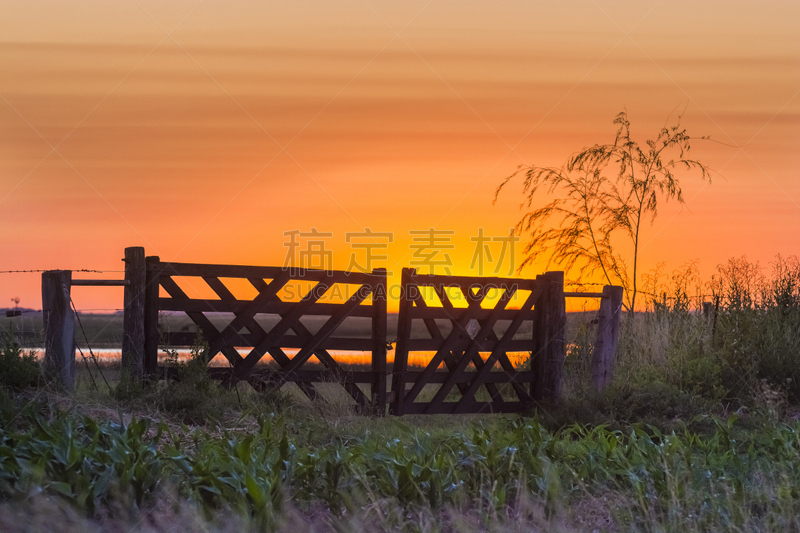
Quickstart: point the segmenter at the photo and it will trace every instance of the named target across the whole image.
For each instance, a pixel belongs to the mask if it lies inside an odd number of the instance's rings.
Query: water
[[[331,355],[340,365],[371,365],[372,357],[371,352],[328,350]],[[121,350],[117,348],[93,348],[92,352],[97,358],[99,363],[110,365],[119,364],[121,360]],[[427,366],[435,352],[411,352],[408,358],[408,365],[414,367],[422,367]],[[529,352],[508,352],[508,358],[515,367],[525,362],[529,356]],[[227,359],[221,354],[217,354],[208,365],[212,367],[230,367]],[[188,362],[192,356],[189,348],[175,348],[179,362]],[[268,353],[262,357],[258,364],[265,365],[276,362]],[[165,364],[169,356],[164,350],[160,350],[158,356],[158,364]],[[42,359],[44,355],[44,348],[32,348],[34,354],[38,359]],[[387,364],[394,364],[394,349],[387,351]],[[294,349],[285,349],[284,352],[291,358],[300,350]],[[238,353],[244,357],[249,353],[250,348],[237,348]],[[312,356],[309,360],[309,364],[320,364],[317,356]],[[86,348],[82,348],[84,357],[90,358],[90,351]],[[81,362],[80,351],[76,350],[76,361]],[[482,356],[484,360],[489,356],[485,352]]]

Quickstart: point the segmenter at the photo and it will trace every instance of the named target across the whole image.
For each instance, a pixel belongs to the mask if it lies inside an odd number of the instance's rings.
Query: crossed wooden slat
[[[445,404],[445,399],[455,385],[462,395],[454,407],[454,412],[467,412],[475,408],[474,396],[481,386],[485,386],[491,398],[491,409],[500,411],[507,402],[502,397],[495,383],[486,380],[490,371],[499,362],[520,403],[527,405],[534,401],[523,384],[516,377],[518,373],[508,358],[507,348],[541,293],[541,286],[537,284],[502,336],[498,338],[493,328],[517,290],[516,284],[506,285],[498,301],[488,316],[482,319],[477,315],[485,315],[481,306],[488,293],[486,285],[451,283],[445,276],[436,277],[428,276],[419,284],[415,282],[412,273],[407,279],[404,272],[405,293],[410,302],[401,306],[401,312],[398,351],[405,350],[399,357],[399,365],[407,365],[407,347],[415,308],[422,309],[427,307],[419,289],[420,286],[433,286],[445,313],[451,321],[451,330],[445,339],[434,318],[426,317],[421,318],[433,340],[441,341],[438,350],[409,391],[405,392],[405,378],[398,374],[395,379],[395,391],[402,397],[397,399],[395,411],[399,414],[421,405],[414,403],[422,389],[427,385],[442,362],[446,365],[448,375],[431,401],[423,405],[425,412],[434,412]],[[469,307],[461,313],[457,313],[444,288],[453,285],[458,287],[466,299]],[[481,328],[473,339],[466,333],[466,325],[475,318]],[[487,341],[493,341],[494,348],[485,362],[480,355],[482,344]],[[477,372],[464,372],[471,361]],[[464,379],[473,376],[470,381]]]
[[[316,333],[311,333],[299,320],[327,291],[334,282],[320,281],[295,305],[288,312],[278,313],[280,321],[267,332],[255,319],[255,315],[268,304],[280,300],[278,293],[292,278],[287,270],[268,283],[262,278],[247,278],[259,294],[241,310],[227,326],[220,330],[200,311],[186,311],[187,315],[201,330],[209,342],[208,360],[220,352],[227,358],[232,367],[231,375],[223,382],[229,385],[248,379],[255,365],[268,351],[281,368],[281,377],[275,385],[279,386],[288,381],[294,381],[293,375],[313,354],[335,375],[340,377],[341,384],[360,406],[367,407],[369,400],[356,383],[346,377],[340,366],[321,345],[351,313],[359,305],[371,294],[374,288],[363,283],[353,296],[341,305],[337,309]],[[280,340],[291,329],[304,345],[292,359],[278,345]],[[255,340],[251,351],[243,358],[232,345],[242,328],[246,328]],[[238,301],[217,276],[203,276],[204,280],[222,301]],[[178,300],[189,300],[188,296],[169,275],[162,275],[159,281],[171,298]],[[301,389],[312,400],[318,395],[312,383],[297,382]]]

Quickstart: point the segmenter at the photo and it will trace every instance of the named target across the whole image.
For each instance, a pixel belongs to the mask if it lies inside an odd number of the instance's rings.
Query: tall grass
[[[768,400],[800,403],[800,262],[797,257],[785,258],[778,256],[767,271],[744,257],[732,259],[720,266],[708,282],[701,281],[695,264],[689,264],[668,277],[658,270],[651,274],[647,285],[651,296],[646,310],[623,316],[615,373],[616,387],[630,388],[665,385],[705,399],[739,405]],[[573,372],[571,379],[581,381],[580,391],[585,391],[593,332],[589,324],[584,324],[573,337],[571,347],[584,363],[567,365]],[[704,300],[709,308],[703,312]]]

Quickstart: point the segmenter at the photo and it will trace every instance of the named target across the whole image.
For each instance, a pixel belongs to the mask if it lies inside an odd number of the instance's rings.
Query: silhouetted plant
[[[655,218],[660,201],[674,200],[685,203],[676,173],[679,169],[699,171],[702,179],[710,180],[709,168],[698,161],[687,158],[691,139],[682,126],[680,115],[674,125],[662,128],[654,140],[647,140],[644,148],[631,138],[630,125],[626,111],[621,111],[613,121],[618,127],[614,142],[585,148],[572,156],[559,168],[532,166],[521,166],[498,186],[495,193],[495,202],[504,186],[515,177],[522,175],[524,200],[520,208],[531,209],[540,190],[556,197],[545,205],[526,212],[516,226],[517,232],[531,237],[525,248],[525,258],[519,270],[544,254],[548,259],[548,267],[553,262],[563,265],[566,271],[578,266],[581,275],[600,271],[607,284],[621,284],[627,291],[627,308],[632,311],[636,303],[638,260],[642,226],[649,216],[651,224]],[[613,238],[619,234],[633,246],[627,261]]]

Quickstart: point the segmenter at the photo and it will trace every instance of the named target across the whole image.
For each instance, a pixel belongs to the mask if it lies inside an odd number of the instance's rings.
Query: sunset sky
[[[520,217],[521,183],[512,183],[493,207],[493,190],[522,163],[556,167],[583,146],[614,141],[614,115],[627,108],[635,138],[642,142],[680,112],[689,135],[713,139],[693,141],[691,155],[714,169],[711,185],[692,173],[680,175],[687,205],[663,204],[653,225],[643,229],[643,271],[665,260],[667,272],[696,259],[704,278],[729,257],[745,255],[767,267],[776,254],[800,254],[800,2],[750,2],[595,1],[583,2],[309,1],[297,2],[80,0],[68,2],[0,1],[0,270],[77,269],[120,270],[125,246],[144,246],[148,254],[175,261],[269,265],[285,264],[289,231],[324,231],[335,269],[346,269],[360,239],[345,236],[365,229],[393,235],[384,260],[373,264],[396,273],[413,264],[412,231],[451,231],[453,274],[478,274],[470,265],[480,227],[487,237],[503,237]],[[0,308],[18,295],[22,307],[41,308],[40,273],[1,273]],[[79,309],[121,308],[121,289],[81,288],[72,291]],[[540,263],[522,273],[533,277],[544,269]],[[120,273],[79,275],[115,278]],[[490,245],[496,260],[501,242]]]

